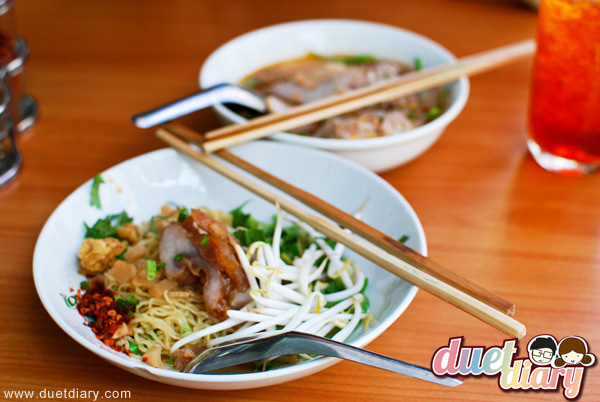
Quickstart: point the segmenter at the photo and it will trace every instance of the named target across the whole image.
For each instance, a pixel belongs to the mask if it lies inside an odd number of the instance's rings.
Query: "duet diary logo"
[[[463,346],[464,337],[451,338],[448,345],[440,348],[434,354],[431,364],[432,371],[439,376],[498,376],[499,387],[504,391],[515,390],[555,391],[562,385],[564,398],[573,399],[578,397],[582,391],[585,369],[595,363],[595,356],[590,352],[586,340],[577,336],[570,336],[563,339],[558,344],[552,335],[538,335],[530,340],[527,348],[529,358],[514,359],[518,351],[517,339],[506,340],[502,347],[496,346],[490,348],[469,346]]]

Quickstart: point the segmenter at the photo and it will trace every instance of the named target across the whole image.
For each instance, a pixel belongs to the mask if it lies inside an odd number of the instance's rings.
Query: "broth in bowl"
[[[453,63],[457,60],[449,51],[439,44],[417,33],[393,26],[364,21],[330,19],[295,21],[261,28],[235,38],[216,49],[203,64],[200,74],[200,87],[206,88],[222,83],[239,83],[267,67],[290,60],[303,59],[312,52],[318,55],[345,55],[373,55],[379,60],[393,60],[403,62],[408,69],[427,68],[447,63]],[[443,103],[438,113],[435,108],[430,113],[439,115],[426,123],[400,133],[341,141],[335,138],[296,134],[288,132],[277,132],[268,138],[300,147],[316,148],[336,153],[376,172],[382,172],[404,165],[426,152],[438,139],[449,124],[457,118],[467,102],[469,91],[468,77],[464,77],[442,87]],[[213,107],[224,121],[237,124],[246,122],[249,117],[230,105],[218,104]],[[356,56],[358,61],[368,61],[369,57]],[[421,61],[417,67],[415,60]],[[345,68],[343,64],[335,68]]]
[[[344,55],[326,56],[310,53],[304,57],[277,63],[261,69],[242,79],[241,84],[265,95],[273,95],[291,105],[303,104],[394,78],[421,68],[422,62],[417,57],[413,67],[392,59],[378,59],[370,55]],[[320,138],[343,139],[363,139],[389,136],[416,128],[435,119],[447,109],[449,92],[446,88],[435,88],[391,101],[378,104],[290,130],[291,133]]]

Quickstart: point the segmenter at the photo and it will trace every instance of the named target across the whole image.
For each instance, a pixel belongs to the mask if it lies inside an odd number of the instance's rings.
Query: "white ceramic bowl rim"
[[[276,139],[280,139],[290,143],[324,149],[347,150],[357,150],[384,147],[410,141],[432,131],[441,130],[454,120],[464,107],[467,101],[469,93],[469,80],[465,77],[461,77],[458,81],[456,97],[446,111],[433,121],[405,132],[383,137],[347,140],[309,137],[285,132],[276,133],[272,137]],[[207,82],[206,66],[210,65],[218,58],[220,53],[240,42],[247,40],[257,34],[267,34],[285,27],[300,27],[308,30],[311,26],[333,25],[341,25],[370,27],[397,32],[414,39],[425,42],[451,63],[456,63],[456,57],[446,48],[426,37],[417,33],[395,26],[379,23],[348,19],[311,19],[278,24],[257,29],[239,36],[227,42],[210,55],[202,66],[199,77],[200,87],[207,87],[202,84]],[[243,123],[248,120],[221,104],[214,105],[216,110],[230,120],[236,123]]]

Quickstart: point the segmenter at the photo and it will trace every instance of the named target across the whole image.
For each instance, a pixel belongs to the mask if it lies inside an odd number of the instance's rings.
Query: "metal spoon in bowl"
[[[223,83],[211,87],[204,90],[185,97],[137,114],[132,116],[132,120],[137,127],[142,128],[148,128],[216,104],[229,103],[237,104],[263,114],[269,112],[280,112],[290,107],[284,101],[271,95],[266,97],[260,93],[236,84]]]
[[[456,386],[462,384],[461,380],[446,376],[440,377],[435,375],[428,369],[398,360],[366,350],[320,336],[294,331],[265,336],[264,334],[249,338],[245,338],[234,343],[208,349],[196,357],[184,368],[183,372],[200,374],[228,367],[278,356],[298,354],[306,354],[328,356],[344,359],[446,386]]]

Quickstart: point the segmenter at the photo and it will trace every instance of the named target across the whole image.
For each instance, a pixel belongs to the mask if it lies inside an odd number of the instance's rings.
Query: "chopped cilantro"
[[[368,280],[369,282],[368,278],[365,278],[364,284],[362,288],[359,293],[360,293],[364,295],[367,287],[368,285]]]
[[[247,203],[247,201],[235,209],[230,212],[233,218],[232,226],[235,228],[244,228],[253,229],[258,228],[259,222],[254,219],[251,215],[243,212],[243,208]]]
[[[399,238],[398,241],[402,243],[406,243],[406,241],[408,241],[410,237],[410,236],[405,234]]]
[[[179,212],[178,217],[178,221],[181,222],[186,219],[189,214],[187,208],[183,207],[179,207],[178,210]]]
[[[183,260],[184,256],[182,254],[178,254],[174,257],[174,261],[175,261],[179,262]]]
[[[126,247],[124,251],[120,254],[115,257],[118,260],[126,261],[125,255],[128,250],[128,247]]]
[[[89,282],[85,281],[82,281],[80,284],[80,288],[83,290],[88,290],[89,288]]]
[[[259,241],[270,243],[273,237],[276,221],[276,214],[270,223],[258,221],[249,214],[244,213],[242,210],[246,203],[245,203],[230,212],[233,218],[233,228],[239,229],[232,233],[240,242],[242,246],[248,246],[254,242]],[[296,225],[283,227],[280,247],[281,257],[286,263],[290,263],[297,257],[303,254],[305,249],[315,240],[305,230]]]
[[[209,237],[210,236],[206,235],[202,238],[200,245],[203,246],[208,245],[209,243]]]
[[[326,308],[330,308],[336,305],[341,302],[343,301],[341,300],[337,300],[339,301],[331,301],[327,302],[325,306]]]
[[[119,214],[109,215],[105,219],[100,219],[91,227],[84,223],[86,230],[85,238],[91,238],[100,239],[108,237],[115,237],[117,232],[118,228],[125,224],[133,221],[133,218],[129,217],[124,211]]]
[[[346,287],[342,279],[338,278],[339,279],[332,280],[325,289],[323,289],[322,293],[325,294],[333,293],[341,291],[345,289],[346,289]]]
[[[242,229],[232,233],[240,242],[241,246],[248,246],[253,243],[257,241],[266,241],[265,235],[263,230],[259,229]]]
[[[292,261],[303,254],[304,252],[314,241],[307,231],[296,225],[292,225],[283,228],[282,239],[280,247],[282,256],[284,254]]]
[[[360,304],[361,306],[362,312],[364,313],[368,311],[370,307],[370,302],[368,298],[364,295],[363,294],[363,299]]]
[[[90,204],[91,206],[95,206],[96,208],[101,209],[101,204],[100,200],[99,191],[100,184],[105,183],[101,176],[98,173],[94,178],[92,184],[91,195]]]
[[[180,222],[184,220],[189,214],[188,209],[184,206],[179,205],[176,203],[171,201],[167,203],[167,204],[171,206],[177,210],[178,212],[178,221]],[[163,218],[169,218],[167,217],[169,216],[165,217]]]
[[[114,298],[115,301],[117,301],[117,305],[119,308],[128,310],[132,313],[135,309],[135,305],[136,306],[141,302],[133,295],[131,295],[126,298],[122,298],[120,295],[116,295]]]

